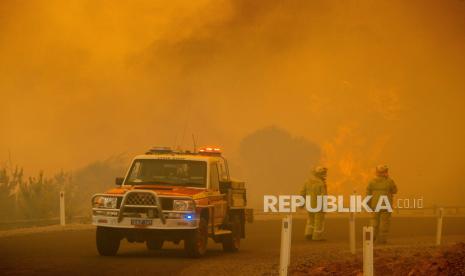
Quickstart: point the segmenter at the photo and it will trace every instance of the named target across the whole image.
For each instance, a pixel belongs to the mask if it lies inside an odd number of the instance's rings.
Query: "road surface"
[[[101,257],[96,253],[94,229],[61,231],[7,236],[0,237],[0,275],[26,275],[30,274],[41,275],[61,274],[74,275],[239,275],[260,275],[276,273],[278,265],[280,236],[280,220],[268,220],[255,222],[247,225],[247,238],[241,242],[241,250],[236,253],[223,253],[220,245],[210,240],[208,254],[202,259],[190,259],[185,257],[181,244],[176,246],[169,242],[162,251],[148,252],[143,244],[133,244],[123,241],[117,257]],[[348,251],[348,220],[343,218],[333,218],[326,221],[326,242],[306,242],[302,236],[305,220],[294,220],[292,258],[296,260],[307,252],[322,252],[321,256],[331,258],[331,251]],[[408,218],[394,217],[392,223],[391,237],[393,246],[401,240],[404,246],[410,243],[419,243],[430,244],[434,243],[435,225],[435,218]],[[444,242],[461,240],[465,235],[465,218],[452,217],[444,219]],[[362,226],[368,223],[368,219],[358,219],[357,224],[357,237],[361,237]]]

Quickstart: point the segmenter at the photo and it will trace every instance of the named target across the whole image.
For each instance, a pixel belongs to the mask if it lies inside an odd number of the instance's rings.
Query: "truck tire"
[[[231,229],[232,233],[224,236],[222,241],[223,249],[226,252],[235,252],[239,250],[240,246],[241,234],[242,228],[242,224],[240,216],[238,214],[234,214],[231,218]]]
[[[164,241],[160,239],[151,239],[146,241],[146,245],[148,250],[160,250],[162,248]]]
[[[99,254],[103,256],[112,256],[116,255],[120,245],[120,238],[119,236],[113,229],[105,227],[97,227],[96,232],[96,243],[97,249]]]
[[[199,227],[190,233],[188,237],[184,241],[184,246],[186,253],[189,257],[193,257],[196,258],[205,255],[207,247],[208,235],[208,224],[205,218],[202,217],[199,222]]]

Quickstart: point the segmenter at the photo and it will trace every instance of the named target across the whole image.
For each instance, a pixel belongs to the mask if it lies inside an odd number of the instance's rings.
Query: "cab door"
[[[214,214],[213,215],[215,225],[222,224],[227,210],[227,202],[224,195],[221,195],[219,189],[220,175],[217,162],[211,162],[210,165],[210,190],[209,197],[210,205],[213,205]]]

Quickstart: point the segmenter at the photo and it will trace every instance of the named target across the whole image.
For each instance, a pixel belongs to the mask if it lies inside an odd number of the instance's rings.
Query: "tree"
[[[295,138],[284,130],[276,127],[269,127],[257,131],[244,138],[241,142],[239,151],[242,162],[242,168],[246,179],[248,183],[249,199],[249,204],[262,207],[263,195],[282,194],[298,194],[302,186],[312,167],[315,166],[320,159],[320,148],[315,144],[302,138]]]

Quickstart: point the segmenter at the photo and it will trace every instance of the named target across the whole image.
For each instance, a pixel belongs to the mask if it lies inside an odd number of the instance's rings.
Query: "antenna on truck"
[[[193,151],[195,154],[196,150],[196,140],[194,134],[192,133],[193,147]]]

